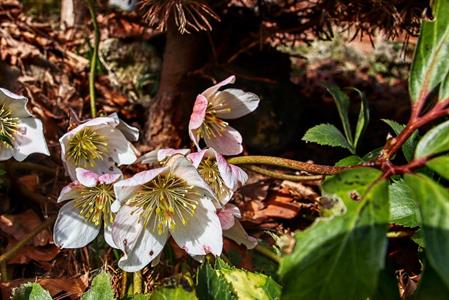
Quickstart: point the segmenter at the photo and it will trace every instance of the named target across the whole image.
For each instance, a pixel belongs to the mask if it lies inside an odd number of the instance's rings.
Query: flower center
[[[115,199],[113,188],[111,184],[100,184],[95,187],[91,187],[83,188],[80,192],[80,197],[75,199],[75,207],[79,209],[82,216],[98,227],[103,219],[106,226],[112,224],[114,220],[115,214],[111,212],[111,205]]]
[[[226,129],[229,125],[229,124],[216,116],[217,113],[222,112],[228,112],[232,110],[227,107],[221,102],[217,103],[213,103],[209,102],[206,112],[205,119],[200,133],[201,137],[214,137],[221,136]]]
[[[170,174],[166,175],[161,174],[151,181],[143,186],[130,201],[128,205],[138,207],[142,209],[141,219],[144,223],[144,226],[150,226],[154,232],[157,230],[158,234],[162,234],[166,228],[173,229],[178,221],[185,225],[189,219],[194,213],[198,204],[198,200],[199,193],[194,191],[194,186],[188,185],[185,181]]]
[[[91,167],[95,166],[96,162],[94,161],[103,159],[107,151],[107,147],[106,138],[96,133],[94,129],[87,127],[81,130],[71,137],[68,143],[68,152],[67,150],[68,157],[70,157],[77,166],[84,167]]]
[[[212,189],[214,193],[218,196],[223,192],[228,189],[223,180],[219,172],[217,161],[214,159],[208,158],[204,158],[198,167],[198,171],[201,176]]]
[[[15,117],[11,117],[11,111],[5,107],[4,103],[3,105],[0,106],[0,140],[2,145],[6,147],[11,148],[13,147],[14,135],[17,131],[18,127],[19,119]]]

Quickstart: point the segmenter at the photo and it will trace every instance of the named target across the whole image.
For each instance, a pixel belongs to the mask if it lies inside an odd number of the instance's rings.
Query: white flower
[[[243,244],[246,248],[250,249],[254,248],[257,244],[257,240],[253,237],[248,235],[241,224],[239,220],[237,220],[241,218],[241,214],[239,208],[231,204],[226,204],[226,206],[222,209],[217,212],[223,231],[223,235],[228,238],[234,241],[239,245]]]
[[[242,138],[239,132],[230,126],[223,119],[235,119],[248,114],[257,108],[260,100],[258,96],[252,93],[245,92],[239,89],[227,89],[219,91],[221,87],[235,82],[235,76],[231,76],[223,81],[209,88],[197,96],[190,119],[189,126],[189,136],[200,151],[199,140],[203,137],[207,146],[212,147],[220,153],[224,155],[237,155],[243,151],[242,144]]]
[[[128,140],[137,141],[139,136],[138,129],[130,126],[119,119],[115,113],[107,117],[98,117],[90,120],[80,125],[63,135],[60,139],[62,159],[69,175],[73,180],[76,178],[75,171],[77,167],[88,169],[100,174],[112,171],[116,169],[115,164],[122,165],[126,165],[134,163],[137,159],[134,148]]]
[[[114,186],[115,193],[122,206],[117,214],[112,231],[114,242],[124,253],[118,264],[120,268],[128,272],[134,272],[143,268],[157,257],[161,252],[170,235],[179,246],[192,256],[210,254],[221,255],[223,243],[222,236],[222,230],[213,202],[213,193],[198,173],[194,166],[182,155],[177,155],[169,159],[164,167],[141,172],[128,179],[117,182]]]
[[[62,248],[80,248],[85,246],[95,239],[103,225],[104,229],[104,234],[106,242],[112,247],[117,248],[113,242],[111,235],[111,228],[115,215],[111,210],[111,205],[115,200],[115,196],[112,184],[122,177],[122,173],[114,173],[98,174],[82,168],[76,168],[76,175],[77,180],[63,188],[58,198],[58,202],[72,200],[64,205],[60,210],[54,228],[54,241],[56,245]]]
[[[41,153],[46,155],[50,155],[43,132],[42,122],[38,119],[33,117],[26,107],[27,102],[27,98],[22,96],[17,95],[5,89],[0,88],[0,161],[6,160],[12,157],[19,161],[23,161],[26,157],[32,153]]]
[[[234,192],[248,181],[248,175],[240,168],[234,165],[229,164],[224,157],[212,148],[208,148],[198,152],[192,153],[187,156],[198,170],[203,179],[207,182],[215,194],[221,205],[225,205],[231,198]]]
[[[155,166],[160,166],[164,164],[169,158],[177,154],[186,155],[190,153],[190,149],[180,149],[165,148],[161,149],[157,149],[149,152],[141,156],[137,161],[138,163],[154,165]]]

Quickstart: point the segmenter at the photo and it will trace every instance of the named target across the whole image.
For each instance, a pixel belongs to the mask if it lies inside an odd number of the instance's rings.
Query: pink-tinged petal
[[[188,156],[187,154],[187,158],[191,160],[194,167],[197,169],[203,159],[204,156],[208,150],[209,149],[205,149],[203,150],[189,154]]]
[[[108,148],[108,153],[113,160],[119,165],[128,165],[134,163],[137,159],[134,148],[130,142],[126,138],[121,131],[115,128],[111,127],[98,128],[97,133],[107,138]]]
[[[190,153],[190,149],[174,149],[169,148],[165,149],[160,149],[158,153],[157,154],[158,161],[162,161],[168,158],[177,154],[186,155]]]
[[[112,248],[119,249],[119,248],[115,243],[112,237],[112,224],[108,224],[110,225],[104,226],[104,238],[108,245],[112,247]]]
[[[24,118],[32,116],[32,115],[28,110],[26,106],[28,101],[26,97],[15,94],[6,89],[0,88],[0,105],[5,105],[5,106],[11,113],[11,117]]]
[[[43,127],[42,122],[38,119],[30,117],[20,119],[18,130],[15,136],[14,147],[14,158],[19,161],[23,161],[26,157],[32,153],[39,153],[47,155],[50,155],[45,138],[43,131]]]
[[[233,191],[235,191],[239,188],[245,184],[248,179],[248,175],[242,169],[237,166],[232,165],[228,163],[226,159],[220,154],[216,152],[217,163],[220,175],[224,181],[225,185]]]
[[[218,216],[223,230],[227,230],[234,226],[235,220],[234,222],[235,218],[233,212],[225,209],[223,210],[219,210],[217,213]]]
[[[234,226],[227,230],[224,230],[223,233],[224,236],[234,241],[239,245],[243,244],[247,249],[251,249],[255,247],[257,245],[257,241],[258,240],[253,237],[248,235],[241,224],[238,220],[235,220],[235,222]]]
[[[229,108],[229,110],[224,109],[217,111],[216,115],[220,118],[227,119],[234,119],[239,118],[248,114],[255,110],[259,106],[260,99],[257,95],[253,93],[245,92],[239,89],[228,89],[219,92],[209,100],[212,103],[218,103],[222,104],[224,108]]]
[[[184,226],[180,220],[176,220],[176,225],[174,229],[170,231],[176,243],[190,255],[203,255],[210,253],[217,256],[221,254],[223,245],[222,230],[219,219],[216,213],[215,208],[211,200],[207,198],[201,198],[193,216],[190,218]]]
[[[204,97],[208,98],[213,96],[220,88],[229,84],[231,84],[235,83],[235,79],[236,79],[234,75],[233,75],[229,77],[215,85],[207,89],[201,93]]]
[[[100,175],[92,171],[81,168],[76,168],[75,173],[76,171],[76,177],[79,183],[80,182],[83,186],[88,187],[95,187],[98,183],[98,179]]]
[[[118,117],[117,113],[113,113],[108,116],[118,121],[117,129],[121,131],[129,141],[131,141],[136,142],[139,138],[139,130],[135,127],[131,126],[122,120]]]
[[[59,196],[57,200],[57,204],[58,203],[68,200],[74,199],[79,196],[79,189],[83,187],[81,186],[79,182],[75,181],[65,186],[61,191]]]
[[[199,147],[200,136],[199,131],[200,133],[200,129],[189,129],[188,132],[189,136],[191,140],[194,144],[198,151],[201,150],[200,145]]]
[[[85,246],[95,239],[100,230],[100,227],[95,225],[87,220],[79,214],[79,209],[74,206],[74,201],[70,201],[60,209],[54,228],[53,237],[55,245],[62,248],[81,248]]]
[[[160,234],[151,232],[148,228],[143,227],[143,223],[140,219],[140,211],[136,211],[136,208],[127,206],[123,206],[117,214],[112,230],[113,242],[125,253],[118,263],[119,267],[128,272],[135,272],[141,270],[160,254],[168,238],[168,231],[163,232]],[[148,223],[152,224],[153,220]]]
[[[139,190],[141,186],[147,183],[160,174],[168,170],[168,168],[166,167],[159,168],[145,171],[135,174],[133,177],[119,181],[114,184],[114,191],[116,196],[116,200],[123,204],[138,190]]]
[[[202,95],[198,95],[194,104],[193,110],[192,113],[190,117],[189,126],[189,130],[197,129],[200,128],[204,121],[208,104],[208,100],[203,96]]]
[[[219,135],[212,136],[206,135],[205,140],[206,145],[215,149],[219,153],[226,155],[236,155],[240,154],[243,150],[242,143],[242,138],[239,132],[230,126],[227,126],[225,130]]]
[[[186,181],[188,184],[197,188],[201,189],[205,196],[212,198],[215,198],[213,191],[210,189],[209,185],[205,182],[191,162],[185,157],[180,155],[176,155],[171,158],[167,163],[167,167],[169,167],[171,174]]]
[[[98,177],[98,183],[101,184],[112,184],[118,180],[122,177],[122,173],[120,172],[116,173],[110,173],[102,174],[102,175]]]

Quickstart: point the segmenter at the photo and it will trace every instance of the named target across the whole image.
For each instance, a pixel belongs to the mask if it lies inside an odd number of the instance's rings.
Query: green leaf
[[[426,133],[421,139],[418,143],[415,154],[415,158],[419,158],[431,156],[435,155],[440,154],[449,150],[449,121],[446,121],[433,128]]]
[[[411,97],[412,103],[424,98],[444,80],[448,73],[449,67],[447,60],[449,56],[449,13],[449,1],[445,0],[434,0],[433,13],[434,19],[431,21],[424,20],[421,27],[420,35],[414,56],[409,78],[409,90]]]
[[[114,295],[114,291],[111,284],[111,280],[110,275],[106,272],[102,272],[96,276],[93,280],[91,289],[82,296],[82,300],[110,300],[115,299]]]
[[[415,227],[419,226],[417,219],[417,206],[415,201],[413,197],[412,191],[408,185],[402,179],[393,182],[389,188],[390,210],[390,223],[392,223],[408,227]]]
[[[446,288],[449,288],[449,201],[449,191],[428,177],[423,175],[417,175],[407,174],[405,176],[406,182],[412,190],[415,200],[418,204],[422,230],[426,249],[425,253],[428,260],[433,269],[437,272],[446,285]]]
[[[341,119],[344,131],[347,141],[351,145],[353,145],[353,138],[349,120],[348,116],[348,112],[350,103],[348,96],[337,86],[333,84],[325,84],[324,86],[332,96],[336,104],[340,118]]]
[[[449,156],[447,155],[443,155],[445,156],[440,156],[433,159],[427,162],[426,165],[427,166],[441,176],[448,180],[449,180],[449,170],[448,165],[449,167]]]
[[[17,288],[13,290],[11,299],[14,300],[52,300],[52,298],[48,291],[47,291],[43,288],[37,283],[26,283]]]
[[[356,155],[351,155],[340,160],[334,165],[337,166],[351,166],[363,163],[364,161],[362,158]]]
[[[414,300],[430,300],[428,299],[437,300],[447,300],[449,293],[449,289],[447,288],[439,274],[427,263],[425,263],[424,270],[421,276],[422,276],[417,289],[414,294],[412,298]]]
[[[311,128],[307,131],[302,139],[307,142],[313,142],[322,145],[330,146],[335,147],[340,147],[348,149],[352,153],[354,152],[352,146],[348,142],[343,135],[334,125],[330,124],[321,124]]]
[[[402,147],[402,151],[407,161],[411,161],[413,159],[413,155],[418,141],[418,133],[416,130],[403,145]],[[391,127],[396,135],[396,136],[400,134],[401,132],[405,127],[405,125],[400,124],[395,121],[386,119],[382,119],[383,123],[384,122]]]
[[[348,170],[326,178],[322,185],[323,194],[330,197],[337,196],[342,200],[348,209],[358,206],[361,202],[360,201],[370,185],[378,179],[382,175],[381,171],[371,168],[358,168],[356,169]]]
[[[384,269],[379,273],[378,286],[375,294],[370,300],[397,300],[401,299],[400,296],[397,284],[397,280],[394,274],[394,270],[388,270]]]
[[[220,273],[216,270],[206,261],[206,262],[202,264],[198,270],[197,277],[197,285],[196,290],[198,299],[203,300],[230,300],[237,299],[236,294],[232,287],[223,277]]]
[[[296,233],[296,245],[292,254],[283,258],[280,265],[279,273],[284,284],[283,293],[283,299],[289,299],[300,300],[304,299],[327,300],[366,299],[374,294],[378,285],[379,274],[384,266],[387,242],[386,233],[388,229],[389,212],[388,197],[388,184],[382,179],[371,187],[358,207],[342,216],[329,220],[320,220],[305,231]]]
[[[358,93],[361,99],[361,104],[358,118],[356,126],[353,148],[356,149],[358,144],[359,140],[365,131],[370,119],[369,109],[366,97],[364,93],[359,90],[355,88],[351,88],[354,90]]]
[[[171,288],[165,287],[159,288],[152,292],[150,297],[146,299],[151,300],[194,300],[198,299],[195,294],[194,291],[188,291],[183,288],[184,287],[179,286],[175,288]],[[143,300],[146,298],[140,298]],[[134,299],[137,300],[139,299]]]

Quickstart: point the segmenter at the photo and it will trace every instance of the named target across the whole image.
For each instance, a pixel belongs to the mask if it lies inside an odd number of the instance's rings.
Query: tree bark
[[[61,0],[61,12],[60,16],[61,20],[60,21],[61,28],[63,29],[81,25],[86,9],[85,5],[84,0]]]
[[[163,64],[159,89],[157,95],[150,105],[146,128],[146,144],[153,148],[160,147],[164,147],[179,148],[183,143],[183,136],[187,133],[186,129],[197,91],[195,88],[195,83],[188,73],[199,68],[204,62],[207,55],[204,50],[208,48],[204,46],[206,40],[205,39],[204,33],[180,34],[173,18],[170,18],[167,28],[166,43],[163,58]]]

